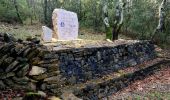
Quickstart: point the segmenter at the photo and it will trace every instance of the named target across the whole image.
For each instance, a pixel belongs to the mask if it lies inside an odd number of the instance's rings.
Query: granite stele
[[[76,40],[78,37],[78,29],[79,27],[77,14],[73,12],[67,11],[63,9],[56,9],[53,11],[52,18],[54,32],[53,37],[58,40]]]
[[[53,30],[45,26],[42,26],[43,31],[42,38],[43,41],[46,42],[62,41],[77,40],[78,38],[78,32],[79,26],[77,14],[73,12],[67,11],[63,9],[54,9],[53,13],[52,14],[52,20],[53,26]]]

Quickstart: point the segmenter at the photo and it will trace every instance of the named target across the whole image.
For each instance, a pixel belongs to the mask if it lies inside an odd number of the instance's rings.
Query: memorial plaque
[[[54,33],[53,36],[55,38],[58,40],[76,40],[78,37],[78,29],[79,27],[78,22],[78,18],[76,13],[64,10],[65,9],[55,9],[53,12],[52,18],[53,22]]]

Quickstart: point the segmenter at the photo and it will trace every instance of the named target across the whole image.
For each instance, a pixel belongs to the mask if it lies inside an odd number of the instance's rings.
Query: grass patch
[[[6,32],[11,34],[15,36],[16,38],[25,39],[28,37],[38,37],[39,38],[42,32],[41,27],[41,25],[36,24],[38,25],[31,25],[33,26],[29,25],[22,25],[24,26],[18,25],[4,24],[0,24],[0,32]]]

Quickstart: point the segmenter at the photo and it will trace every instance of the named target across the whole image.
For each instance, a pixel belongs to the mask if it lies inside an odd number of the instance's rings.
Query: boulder
[[[39,75],[44,73],[48,70],[46,69],[41,67],[35,66],[34,65],[29,73],[30,76]]]

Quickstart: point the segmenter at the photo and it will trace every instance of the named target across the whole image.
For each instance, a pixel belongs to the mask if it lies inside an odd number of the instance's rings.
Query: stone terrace
[[[86,44],[86,41],[71,41],[71,43],[60,42],[51,44],[41,45],[33,42],[17,40],[8,36],[6,39],[4,34],[0,34],[0,70],[1,73],[0,78],[0,90],[11,89],[22,89],[26,91],[32,91],[41,90],[51,95],[56,95],[61,97],[65,91],[70,91],[79,97],[87,98],[101,98],[106,96],[110,93],[113,93],[113,90],[118,90],[122,87],[127,86],[125,79],[127,78],[130,79],[138,74],[136,73],[141,73],[146,70],[139,71],[140,68],[132,66],[138,65],[146,61],[152,60],[156,58],[156,54],[153,42],[147,41],[121,40],[117,41],[113,43],[107,42],[94,42],[88,41]],[[100,90],[102,87],[106,87],[108,86],[112,87],[112,91],[111,89],[110,92],[101,95],[97,94],[96,95],[97,91],[104,91],[108,89]],[[124,70],[127,68],[131,68],[135,70],[129,72],[127,71],[124,72],[123,76],[119,75],[117,77],[117,72],[120,70]],[[96,97],[87,96],[83,97],[85,93],[89,94],[94,94]],[[118,85],[112,84],[116,82],[121,84]],[[90,87],[90,89],[87,93],[87,91]],[[138,75],[143,75],[142,73]],[[103,81],[103,76],[105,78]]]

